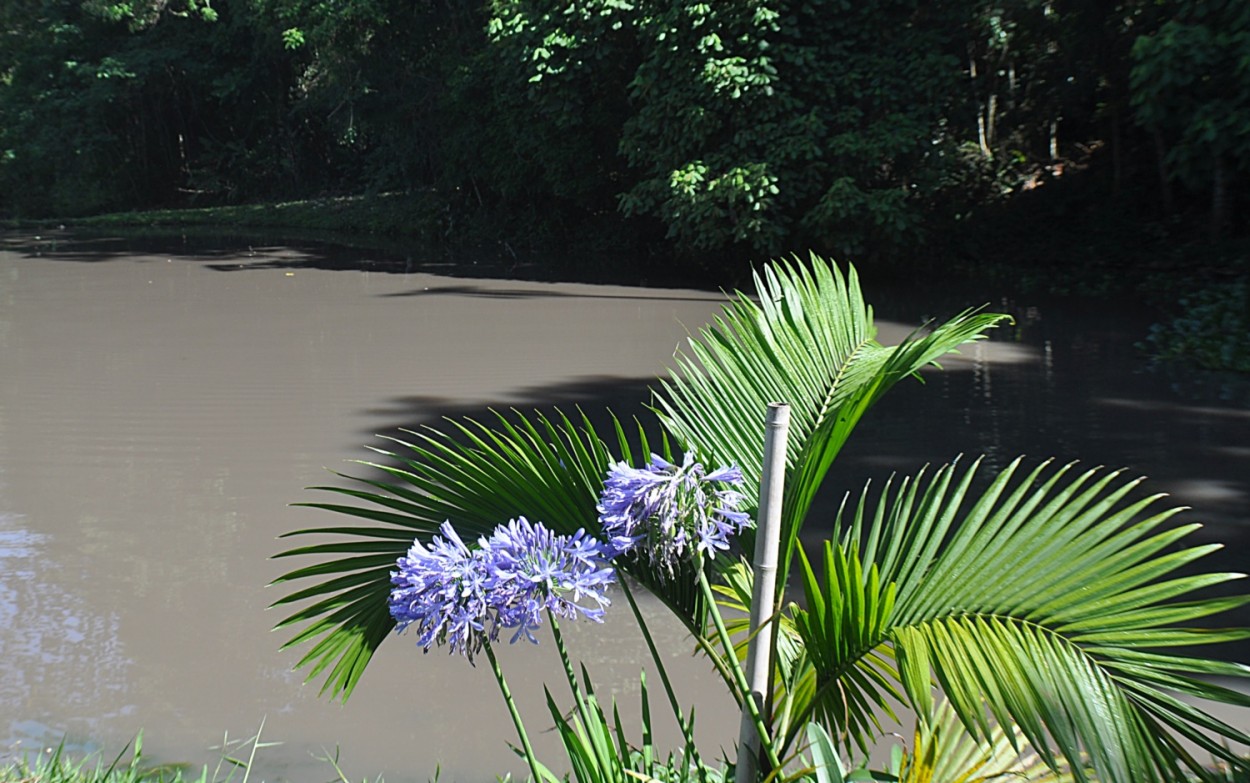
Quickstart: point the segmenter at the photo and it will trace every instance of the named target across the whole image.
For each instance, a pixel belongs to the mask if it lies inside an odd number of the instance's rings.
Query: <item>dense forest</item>
[[[1250,170],[1250,2],[1235,0],[422,0],[0,0],[0,218],[71,217],[125,209],[231,204],[352,194],[415,193],[431,206],[419,217],[443,235],[486,230],[522,243],[589,235],[617,247],[704,261],[728,254],[761,257],[808,249],[862,262],[937,246],[975,257],[977,242],[959,240],[974,226],[981,243],[1016,237],[1021,209],[1050,223],[1036,234],[1089,230],[1118,237],[1161,236],[1220,247],[1246,239]]]

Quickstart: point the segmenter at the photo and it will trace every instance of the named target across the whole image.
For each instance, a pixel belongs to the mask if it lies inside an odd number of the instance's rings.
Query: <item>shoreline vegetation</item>
[[[75,229],[163,229],[192,227],[266,229],[320,233],[328,232],[361,242],[373,239],[407,239],[428,242],[438,241],[438,202],[428,194],[387,193],[217,206],[124,211],[79,217],[0,220],[0,227],[12,230],[32,230],[63,227]]]
[[[113,230],[126,235],[201,234],[211,236],[258,233],[276,241],[306,241],[385,252],[397,259],[419,255],[445,256],[488,275],[494,270],[537,280],[655,285],[714,289],[749,279],[750,262],[744,260],[738,270],[727,269],[728,278],[709,282],[706,268],[677,266],[643,249],[613,242],[612,232],[598,233],[589,230],[567,236],[518,239],[521,233],[491,217],[456,215],[437,194],[429,191],[361,194],[233,205],[122,211],[88,216],[55,218],[0,218],[0,231],[33,231],[61,229],[87,234]]]
[[[64,746],[46,748],[15,757],[0,755],[0,783],[266,783],[252,776],[258,751],[281,742],[261,741],[260,732],[249,738],[223,742],[221,758],[214,764],[196,768],[188,764],[154,764],[143,752],[143,732],[118,752],[107,750],[79,753],[67,751]],[[1242,770],[1233,770],[1222,764],[1213,764],[1209,771],[1213,776],[1207,783],[1250,783],[1250,774]],[[328,756],[324,758],[330,783],[352,783],[336,759]],[[441,770],[435,769],[429,776],[430,783],[437,783]],[[380,776],[364,783],[385,783]],[[506,778],[497,778],[497,783],[507,783]],[[1190,777],[1184,783],[1198,780]]]
[[[1069,196],[1038,193],[1015,209],[985,214],[962,232],[938,232],[922,247],[862,266],[867,277],[922,277],[997,285],[1024,293],[1097,298],[1115,295],[1135,297],[1153,309],[1158,319],[1138,344],[1145,356],[1158,364],[1240,375],[1250,374],[1250,239],[1229,239],[1211,244],[1187,226],[1148,223],[1093,207],[1079,216],[1058,214],[1072,205]],[[755,259],[745,255],[737,265],[722,259],[714,275],[703,265],[675,265],[644,249],[620,246],[603,235],[538,239],[523,246],[506,227],[478,217],[461,222],[435,192],[365,194],[222,206],[124,211],[84,217],[0,220],[0,228],[15,231],[60,228],[83,232],[114,230],[130,234],[263,232],[280,239],[306,240],[387,252],[398,258],[429,251],[466,259],[486,274],[493,268],[514,276],[583,282],[640,283],[674,287],[731,288],[747,280]]]
[[[215,765],[204,765],[197,772],[191,764],[155,763],[143,753],[144,737],[142,731],[119,751],[113,750],[75,751],[63,741],[55,747],[14,748],[0,755],[0,783],[158,783],[247,783],[259,750],[279,744],[261,740],[262,728],[251,738],[231,740],[227,734],[216,748],[221,754]],[[339,779],[347,782],[335,764]]]
[[[144,753],[144,732],[140,732],[120,750],[111,748],[88,750],[71,748],[64,740],[56,746],[39,746],[24,750],[19,746],[0,752],[0,783],[254,783],[264,783],[255,777],[259,754],[283,742],[263,739],[264,723],[263,719],[256,733],[249,737],[233,739],[227,734],[223,735],[221,743],[208,749],[219,754],[215,762],[198,766],[189,763],[159,762]],[[318,758],[325,763],[327,776],[318,780],[342,783],[351,783],[341,766],[336,754]],[[436,771],[430,780],[434,783],[439,778]],[[380,775],[372,783],[384,783]]]
[[[935,4],[872,0],[829,15],[812,3],[574,2],[555,13],[544,4],[519,0],[396,5],[378,2],[81,0],[30,11],[21,2],[0,10],[7,46],[0,48],[0,225],[33,225],[32,218],[90,228],[223,226],[322,232],[329,227],[374,240],[422,242],[546,275],[560,256],[560,276],[713,288],[749,284],[752,264],[814,252],[876,276],[960,284],[967,280],[1086,297],[1122,296],[1156,306],[1164,328],[1148,339],[1159,356],[1191,358],[1198,366],[1250,371],[1250,336],[1231,284],[1250,279],[1250,236],[1244,216],[1250,173],[1250,4],[1228,0],[1142,0],[1086,4],[956,2]]]

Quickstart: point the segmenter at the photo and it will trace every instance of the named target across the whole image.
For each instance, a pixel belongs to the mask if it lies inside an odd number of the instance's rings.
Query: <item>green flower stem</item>
[[[584,726],[588,729],[592,724],[587,709],[587,704],[577,680],[557,619],[548,607],[547,615],[551,624],[555,645],[557,649],[579,713]]]
[[[547,614],[552,630],[553,638],[574,697],[580,704],[581,698],[580,690],[557,619],[549,608]]]
[[[505,678],[493,650],[492,646],[489,641],[484,644],[484,649],[500,689],[502,695],[517,730],[522,747],[533,777],[534,783],[540,783],[545,779],[540,771],[540,767],[524,727],[522,719],[511,694]]]
[[[740,710],[742,703],[735,678],[724,658],[718,653],[714,644],[698,632],[692,630],[696,645],[710,660],[727,687],[729,692]]]
[[[734,653],[734,647],[718,608],[701,559],[696,557],[696,566],[699,584],[708,602],[710,613],[715,626],[738,691],[741,696],[740,702],[746,705],[760,738],[762,747],[773,770],[781,769],[781,762],[777,756],[767,727],[760,712],[759,706],[752,696],[745,674]]]
[[[696,767],[701,781],[706,781],[705,769],[697,750],[693,735],[693,727],[684,717],[667,672],[646,622],[634,598],[626,580],[622,579],[618,582],[626,596],[651,655],[667,695],[674,714]]]

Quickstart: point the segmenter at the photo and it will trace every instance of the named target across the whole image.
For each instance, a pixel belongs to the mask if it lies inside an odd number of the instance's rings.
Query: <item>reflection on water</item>
[[[224,242],[211,246],[65,238],[52,241],[0,240],[0,718],[0,741],[46,742],[63,734],[117,748],[146,728],[146,746],[164,760],[209,761],[222,736],[249,737],[265,719],[265,735],[286,744],[265,751],[265,778],[306,780],[329,770],[318,758],[339,749],[348,776],[425,781],[440,763],[446,780],[481,779],[522,768],[504,745],[513,732],[489,674],[438,652],[422,656],[408,637],[384,645],[348,704],[330,703],[290,671],[301,651],[280,652],[266,584],[287,566],[269,561],[283,532],[326,523],[320,512],[287,506],[312,497],[301,488],[335,480],[323,470],[363,456],[372,436],[493,407],[563,404],[633,411],[685,335],[713,315],[722,297],[707,292],[447,277],[442,269],[315,248]],[[1133,315],[1066,303],[988,298],[1014,314],[1018,323],[885,397],[839,458],[809,532],[819,534],[840,494],[891,472],[984,452],[987,468],[999,468],[1020,453],[1124,466],[1152,476],[1152,486],[1200,509],[1209,538],[1230,542],[1215,567],[1242,570],[1250,506],[1250,419],[1245,408],[1218,396],[1183,396],[1165,376],[1141,373],[1132,346],[1144,327]],[[602,626],[576,624],[568,635],[606,693],[618,695],[633,727],[645,650],[622,607]],[[649,606],[684,699],[698,704],[699,734],[709,749],[731,742],[738,724],[706,664],[689,655],[690,643],[658,606]],[[502,659],[525,715],[546,715],[541,680],[561,681],[548,645],[510,647]],[[869,290],[887,342],[898,339],[948,302]],[[540,733],[539,752],[555,755],[556,737]],[[951,311],[983,300],[952,298]]]
[[[38,703],[58,705],[59,714],[47,717],[61,724],[60,730],[31,719],[32,715],[9,716],[6,736],[0,734],[0,747],[9,747],[19,742],[37,745],[58,742],[66,732],[89,738],[102,722],[131,713],[134,705],[123,703],[130,662],[122,655],[118,639],[119,616],[117,612],[97,613],[62,587],[57,573],[63,566],[46,558],[44,543],[47,537],[21,528],[19,519],[0,514],[0,627],[6,629],[0,662],[0,705]],[[69,723],[62,723],[64,716],[82,716],[79,711],[112,704],[112,709]]]

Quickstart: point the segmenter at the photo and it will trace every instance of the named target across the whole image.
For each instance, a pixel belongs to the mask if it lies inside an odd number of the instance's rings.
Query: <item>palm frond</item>
[[[893,746],[890,761],[882,769],[869,769],[868,756],[855,769],[841,757],[836,742],[819,722],[810,722],[804,728],[807,754],[811,755],[811,763],[785,779],[810,783],[842,783],[846,781],[893,781],[897,783],[996,783],[1016,780],[1034,783],[1072,783],[1073,776],[1064,769],[1051,770],[1033,750],[1017,727],[993,725],[987,738],[977,738],[967,732],[948,701],[937,703],[933,716],[917,722],[910,749],[901,744]]]
[[[1057,770],[1051,770],[1028,744],[1018,727],[992,726],[987,738],[977,738],[967,732],[948,701],[942,701],[936,706],[934,715],[917,723],[911,751],[907,754],[899,776],[900,783],[989,783],[996,781],[1024,780],[1033,783],[1071,783],[1074,777],[1062,766]]]
[[[383,479],[340,475],[356,486],[325,486],[313,488],[349,499],[350,503],[313,502],[300,504],[363,520],[366,524],[303,529],[286,535],[327,537],[330,541],[288,549],[275,557],[314,556],[318,562],[285,573],[274,585],[312,579],[312,584],[281,597],[273,606],[310,602],[281,621],[276,628],[307,624],[284,647],[315,642],[296,666],[307,667],[309,680],[330,669],[321,692],[347,699],[376,649],[395,626],[387,611],[391,569],[417,536],[430,537],[446,519],[451,521],[467,542],[511,518],[525,516],[566,534],[594,526],[597,516],[595,508],[611,453],[586,416],[494,414],[493,427],[473,420],[449,421],[445,431],[430,428],[408,433],[408,439],[390,438],[393,449],[374,449],[384,460],[358,463],[383,475]],[[647,569],[626,564],[627,571],[667,602],[680,617],[702,618],[702,602],[693,580],[659,583]],[[640,425],[632,439],[620,422],[614,422],[614,442],[623,460],[650,451],[646,434]]]
[[[348,696],[373,652],[391,627],[379,612],[389,590],[389,561],[401,557],[414,537],[432,535],[448,519],[468,539],[520,514],[567,533],[591,525],[611,450],[585,417],[504,415],[495,412],[488,425],[466,418],[391,439],[391,449],[375,448],[382,460],[359,463],[377,474],[372,477],[343,476],[355,486],[317,486],[341,500],[300,504],[355,518],[362,524],[306,529],[290,535],[322,535],[332,540],[289,550],[278,556],[315,556],[323,561],[284,575],[276,583],[305,579],[322,580],[275,602],[315,601],[312,606],[289,616],[278,627],[322,618],[295,639],[324,638],[301,663],[317,673],[334,661],[334,678],[324,686],[337,696]],[[1003,316],[967,315],[891,350],[874,343],[870,309],[863,304],[853,270],[848,278],[815,257],[810,268],[786,264],[757,276],[761,305],[742,294],[727,306],[718,326],[704,332],[708,348],[695,341],[693,351],[703,370],[690,360],[678,359],[681,370],[666,387],[675,401],[660,400],[663,417],[684,446],[741,466],[748,476],[758,476],[765,404],[774,399],[790,400],[801,413],[791,470],[803,480],[790,480],[788,536],[793,540],[819,480],[862,412],[891,383],[984,331]],[[638,562],[626,562],[623,568],[664,601],[699,636],[706,616],[693,577],[661,580]],[[641,425],[633,437],[616,421],[613,445],[620,460],[643,460],[651,450]]]
[[[894,585],[882,584],[875,565],[865,570],[853,546],[850,550],[835,549],[829,541],[825,546],[823,575],[817,576],[803,551],[799,551],[806,609],[791,613],[795,636],[803,641],[805,673],[816,681],[802,684],[811,697],[811,716],[830,726],[837,727],[846,741],[853,742],[864,755],[871,751],[871,740],[881,734],[880,715],[894,717],[889,703],[903,696],[894,683],[899,679],[889,655],[881,643],[887,632],[886,624],[895,602]]]
[[[1159,496],[1136,498],[1137,481],[1123,481],[1119,473],[1042,465],[1020,478],[1018,460],[995,477],[978,497],[970,496],[974,472],[946,465],[930,476],[888,485],[872,510],[864,493],[837,546],[828,544],[822,580],[806,571],[807,607],[790,610],[818,686],[807,709],[858,741],[869,728],[863,718],[838,719],[846,705],[871,707],[875,687],[889,693],[894,681],[920,716],[932,715],[934,682],[940,687],[969,733],[988,738],[993,724],[1016,725],[1044,760],[1056,768],[1066,758],[1076,779],[1085,780],[1084,763],[1105,783],[1169,780],[1201,768],[1177,740],[1183,738],[1216,756],[1238,764],[1223,742],[1247,743],[1247,734],[1180,701],[1175,692],[1250,707],[1250,696],[1202,681],[1203,675],[1250,677],[1250,666],[1156,652],[1168,648],[1247,638],[1244,630],[1200,630],[1189,623],[1248,599],[1193,598],[1195,591],[1240,577],[1236,574],[1193,574],[1188,567],[1212,547],[1177,548],[1194,526],[1166,526],[1179,508],[1150,513]],[[854,675],[862,658],[890,650],[898,668],[872,666],[880,681]]]
[[[765,424],[763,413],[770,402],[787,402],[791,407],[780,573],[787,573],[803,520],[830,465],[866,410],[898,381],[976,338],[1008,316],[967,311],[923,334],[914,334],[895,347],[878,344],[871,308],[865,304],[854,268],[846,274],[813,254],[809,264],[778,262],[755,275],[758,301],[739,291],[722,315],[690,341],[689,354],[678,354],[675,368],[657,393],[657,410],[665,427],[684,447],[717,464],[738,464],[747,476],[760,476]],[[758,504],[758,487],[748,486],[746,493],[752,505]]]

